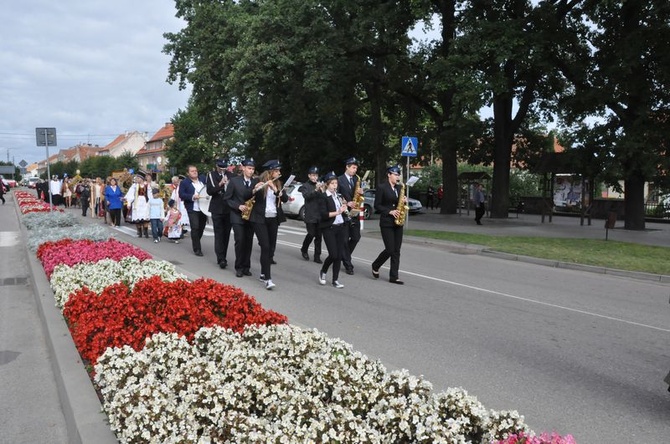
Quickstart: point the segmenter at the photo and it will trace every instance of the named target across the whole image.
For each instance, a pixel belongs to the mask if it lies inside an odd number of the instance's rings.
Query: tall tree
[[[611,185],[624,179],[625,229],[640,230],[645,229],[644,183],[668,172],[667,137],[670,131],[670,55],[667,49],[670,42],[670,3],[661,0],[627,1],[584,1],[580,11],[589,26],[584,30],[582,52],[583,56],[576,59],[574,64],[561,63],[561,70],[574,86],[564,98],[562,110],[567,123],[583,128],[572,133],[584,135],[578,143],[591,149],[600,160],[613,167],[606,170],[604,177]],[[590,116],[590,123],[583,123]]]
[[[491,217],[504,218],[508,217],[510,173],[513,144],[529,114],[542,115],[551,120],[550,114],[555,108],[554,96],[564,88],[564,79],[557,74],[552,55],[561,51],[566,34],[563,29],[566,17],[579,0],[549,0],[534,4],[528,0],[468,0],[463,12],[463,25],[460,29],[464,36],[458,40],[459,50],[470,57],[473,76],[482,81],[486,91],[487,103],[492,107],[493,159],[494,165],[491,210]]]

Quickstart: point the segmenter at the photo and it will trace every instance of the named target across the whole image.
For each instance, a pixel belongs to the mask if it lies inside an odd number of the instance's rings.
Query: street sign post
[[[407,162],[406,173],[407,177],[405,181],[406,187],[406,195],[409,199],[410,186],[411,188],[410,179],[410,157],[416,157],[418,153],[418,138],[409,136],[403,136],[401,140],[401,156],[407,157]],[[405,225],[407,228],[409,221],[409,213],[406,218]]]
[[[57,146],[56,128],[41,128],[37,127],[36,130],[36,142],[37,146],[45,146],[46,150],[47,176],[47,184],[51,182],[50,166],[49,157],[49,146]],[[49,195],[50,211],[53,211],[53,202],[52,195],[49,189]]]

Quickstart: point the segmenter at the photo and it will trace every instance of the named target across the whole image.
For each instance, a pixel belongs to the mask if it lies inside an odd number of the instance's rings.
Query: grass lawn
[[[481,245],[495,251],[573,263],[577,263],[624,270],[645,272],[655,274],[670,275],[670,248],[665,247],[651,246],[608,240],[532,237],[509,237],[462,233],[420,230],[405,230],[407,235],[471,244]]]

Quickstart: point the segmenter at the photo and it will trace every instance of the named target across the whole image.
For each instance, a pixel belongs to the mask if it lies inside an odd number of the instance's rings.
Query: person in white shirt
[[[332,279],[331,283],[334,288],[340,289],[344,287],[339,281],[339,274],[343,258],[345,253],[347,233],[345,226],[347,218],[348,209],[346,201],[337,193],[338,185],[338,177],[332,172],[325,175],[323,181],[326,188],[322,198],[319,204],[319,212],[321,216],[321,221],[320,226],[322,233],[323,239],[326,244],[328,255],[323,264],[319,274],[319,283],[326,286],[326,278],[329,267],[332,265]]]

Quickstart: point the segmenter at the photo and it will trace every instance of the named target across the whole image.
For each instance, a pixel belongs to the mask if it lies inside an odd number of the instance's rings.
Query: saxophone
[[[363,192],[361,189],[361,185],[362,181],[360,176],[356,175],[357,180],[355,188],[354,187],[353,202],[355,203],[355,207],[349,212],[352,217],[358,216],[360,212],[360,208],[363,203],[365,199]],[[366,175],[367,177],[367,172]]]
[[[263,184],[259,189],[254,192],[252,192],[253,194],[251,198],[247,200],[244,204],[246,208],[246,210],[241,212],[241,216],[243,220],[249,220],[253,207],[255,203],[255,195],[258,191],[263,189],[267,187],[269,185],[270,181],[264,183]],[[282,176],[279,176],[276,180]]]
[[[406,217],[409,207],[405,202],[405,184],[401,182],[401,190],[398,196],[398,201],[396,209],[399,213],[398,217],[395,220],[395,224],[398,226],[403,226],[405,222]]]
[[[245,210],[241,212],[241,216],[243,220],[249,220],[253,207],[255,203],[255,195],[254,195],[244,203],[246,210]]]

